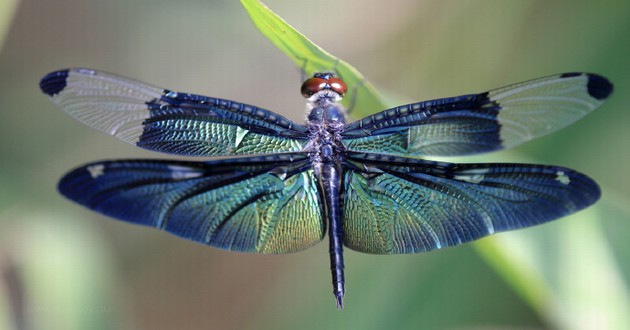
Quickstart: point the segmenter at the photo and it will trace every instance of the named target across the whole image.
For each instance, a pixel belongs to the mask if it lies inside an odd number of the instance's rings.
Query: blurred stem
[[[558,329],[630,329],[630,299],[627,286],[623,279],[617,262],[598,222],[602,218],[601,213],[588,210],[571,216],[570,220],[556,225],[556,231],[551,240],[538,237],[532,232],[522,232],[485,239],[475,244],[480,254],[492,268],[500,274],[531,307]],[[552,246],[554,250],[550,251],[542,244]]]
[[[2,0],[0,3],[0,52],[5,40],[16,12],[18,5],[18,0]]]
[[[15,329],[27,329],[27,325],[25,311],[25,302],[24,285],[19,272],[18,266],[8,254],[4,256],[0,256],[0,274],[1,278],[4,283],[6,300],[5,314],[1,316],[7,319],[1,322],[0,324],[12,324]]]
[[[540,314],[544,314],[544,307],[547,302],[551,300],[550,289],[531,263],[525,262],[518,256],[512,254],[506,253],[504,247],[496,237],[479,240],[474,245],[477,251],[492,268],[536,311]]]

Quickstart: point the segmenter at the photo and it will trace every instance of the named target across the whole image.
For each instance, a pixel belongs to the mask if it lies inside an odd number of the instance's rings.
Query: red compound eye
[[[301,87],[301,92],[303,96],[307,98],[320,91],[326,87],[327,83],[326,79],[315,77],[306,80]]]
[[[327,80],[328,85],[329,83],[330,89],[339,94],[343,97],[347,90],[347,86],[341,79],[332,77],[334,78],[331,78]]]

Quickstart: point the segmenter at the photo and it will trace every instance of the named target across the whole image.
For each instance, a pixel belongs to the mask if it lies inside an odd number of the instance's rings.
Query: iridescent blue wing
[[[402,156],[455,156],[487,152],[512,147],[532,139],[555,131],[569,125],[589,113],[602,104],[612,91],[612,84],[605,78],[597,75],[584,73],[568,73],[529,81],[482,93],[410,104],[390,109],[347,125],[343,134],[344,143],[351,151],[384,153]]]
[[[173,154],[191,156],[210,156],[278,153],[300,151],[306,142],[308,132],[306,128],[270,111],[253,106],[226,100],[185,93],[179,93],[163,89],[118,76],[87,69],[70,69],[50,73],[43,78],[40,83],[41,90],[51,97],[52,101],[63,109],[66,113],[87,125],[145,149]]]
[[[343,230],[344,244],[350,248],[362,252],[378,254],[389,254],[423,252],[455,245],[474,240],[494,233],[536,225],[573,213],[594,203],[600,196],[599,186],[585,175],[570,169],[554,166],[518,164],[456,164],[370,154],[350,154],[348,160],[345,181],[345,219]]]
[[[158,228],[187,239],[227,250],[275,254],[292,252],[305,249],[319,242],[324,237],[325,227],[320,210],[319,197],[313,172],[305,156],[285,154],[203,162],[139,160],[104,161],[85,165],[66,174],[59,184],[59,191],[70,199],[100,213],[128,222]]]

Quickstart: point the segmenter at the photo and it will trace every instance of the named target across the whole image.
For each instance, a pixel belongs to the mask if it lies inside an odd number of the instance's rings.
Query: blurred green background
[[[427,254],[396,256],[375,256],[346,252],[347,282],[346,310],[336,311],[331,292],[327,244],[293,255],[265,256],[230,253],[182,240],[155,230],[112,221],[65,200],[54,190],[57,181],[66,171],[85,162],[113,158],[166,158],[159,154],[144,151],[87,128],[56,109],[40,92],[37,83],[45,73],[61,68],[82,66],[104,70],[169,88],[237,100],[271,109],[299,122],[304,119],[304,101],[299,93],[300,71],[254,28],[239,1],[90,0],[22,1],[0,0],[0,141],[0,328],[49,329],[380,329],[384,328],[465,329],[626,329],[630,328],[628,280],[630,276],[630,179],[629,170],[630,78],[630,1],[377,1],[264,1],[269,7],[321,47],[345,60],[364,74],[393,104],[477,92],[536,77],[569,71],[590,71],[607,76],[616,86],[610,101],[583,120],[566,129],[513,150],[463,159],[467,161],[523,161],[567,166],[589,174],[601,184],[604,198],[594,207],[547,225],[494,236],[476,243]]]

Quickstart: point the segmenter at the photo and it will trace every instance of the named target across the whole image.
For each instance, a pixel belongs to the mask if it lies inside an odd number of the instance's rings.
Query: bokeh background
[[[173,89],[232,99],[271,109],[299,122],[304,119],[304,102],[299,93],[301,71],[256,30],[238,1],[92,0],[20,1],[0,0],[0,273],[0,329],[384,329],[532,329],[536,328],[585,329],[630,329],[628,280],[630,276],[630,146],[630,93],[630,1],[378,1],[296,1],[266,0],[268,6],[316,43],[358,68],[393,104],[477,92],[532,78],[568,71],[590,71],[607,76],[615,85],[615,95],[601,108],[573,126],[510,151],[464,159],[468,161],[523,161],[568,166],[589,174],[601,184],[604,196],[596,206],[562,220],[522,231],[497,235],[476,243],[422,255],[374,256],[347,251],[347,309],[337,312],[331,292],[327,243],[295,255],[261,256],[220,251],[149,229],[114,221],[84,209],[61,197],[55,190],[57,179],[68,170],[85,162],[113,158],[164,158],[168,156],[144,151],[87,128],[56,109],[40,92],[37,83],[46,72],[67,67],[89,67],[112,72]]]

